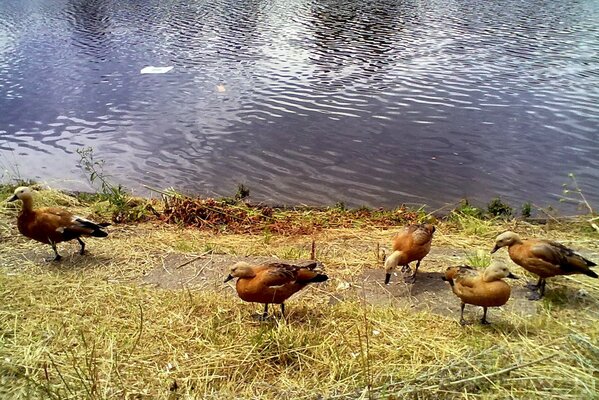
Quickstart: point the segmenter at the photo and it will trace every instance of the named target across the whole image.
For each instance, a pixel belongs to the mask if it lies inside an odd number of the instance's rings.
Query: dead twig
[[[175,267],[175,269],[179,269],[196,261],[200,259],[213,252],[213,250],[209,250],[197,256],[192,259],[185,262]]]

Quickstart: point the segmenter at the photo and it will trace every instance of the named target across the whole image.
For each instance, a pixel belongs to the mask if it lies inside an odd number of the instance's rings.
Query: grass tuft
[[[96,399],[149,398],[355,399],[552,398],[569,399],[596,398],[599,387],[599,327],[596,322],[599,303],[599,280],[577,275],[550,279],[545,301],[533,303],[524,299],[523,281],[507,282],[516,286],[506,307],[489,309],[491,326],[459,326],[459,302],[439,277],[449,264],[465,263],[485,267],[495,235],[510,228],[526,237],[537,236],[562,241],[595,261],[599,252],[595,233],[584,220],[556,221],[542,225],[513,220],[485,220],[457,212],[446,221],[438,222],[431,253],[421,263],[419,280],[411,287],[398,282],[385,288],[381,283],[384,275],[378,256],[380,243],[389,247],[393,233],[378,219],[378,210],[341,210],[276,210],[264,224],[282,220],[286,229],[257,229],[250,234],[230,229],[197,229],[156,221],[110,226],[108,238],[88,240],[89,255],[78,256],[76,243],[59,244],[64,259],[60,264],[43,262],[51,248],[22,238],[15,229],[16,209],[1,208],[0,288],[0,398]],[[310,258],[314,240],[316,258],[323,263],[330,281],[304,289],[286,302],[287,320],[272,318],[261,323],[254,317],[263,307],[242,302],[229,284],[223,284],[226,267],[239,257]],[[87,216],[91,211],[84,200],[40,191],[40,202],[66,205]],[[469,321],[480,317],[480,308],[466,307]],[[292,230],[308,221],[319,229]],[[503,249],[492,257],[510,263]],[[259,215],[256,209],[247,208],[247,215]],[[356,229],[356,214],[364,217]],[[522,271],[511,263],[514,274]]]

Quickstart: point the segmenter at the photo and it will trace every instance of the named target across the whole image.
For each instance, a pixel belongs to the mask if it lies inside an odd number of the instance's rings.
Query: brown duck
[[[233,265],[225,282],[237,277],[236,288],[238,294],[241,299],[248,302],[264,303],[265,307],[262,317],[267,318],[269,304],[280,304],[283,317],[284,317],[284,302],[292,295],[302,289],[310,283],[323,282],[329,279],[327,275],[318,272],[314,269],[321,264],[314,262],[304,266],[281,263],[266,263],[253,266],[246,262],[241,261]]]
[[[45,208],[33,209],[33,201],[32,190],[27,187],[19,187],[15,191],[13,196],[6,201],[10,202],[18,200],[23,201],[22,209],[17,218],[17,225],[20,233],[29,238],[51,246],[55,254],[53,261],[58,261],[62,258],[57,251],[56,244],[62,242],[76,239],[79,243],[81,247],[80,254],[84,254],[85,248],[85,243],[81,240],[81,236],[106,237],[107,233],[101,229],[110,224],[98,224],[81,217],[73,215],[65,209],[57,208]]]
[[[528,271],[539,276],[537,284],[528,284],[527,287],[531,289],[532,293],[529,297],[530,300],[537,300],[543,297],[545,293],[546,278],[558,275],[584,274],[597,279],[598,275],[589,268],[597,264],[578,254],[571,249],[557,242],[540,239],[522,239],[514,232],[508,231],[499,235],[496,239],[496,243],[491,252],[492,254],[502,247],[508,246],[508,253],[513,262],[519,265]]]
[[[393,238],[393,251],[385,261],[385,269],[386,273],[385,280],[385,284],[389,284],[391,274],[399,264],[403,266],[402,273],[404,270],[411,271],[409,264],[410,262],[417,261],[415,269],[412,275],[404,279],[409,283],[414,283],[416,279],[416,275],[421,261],[430,251],[433,234],[436,230],[435,226],[428,224],[413,224],[406,227]]]
[[[484,312],[481,321],[482,324],[490,324],[486,319],[487,307],[498,307],[504,305],[509,299],[511,292],[510,286],[501,279],[506,278],[518,279],[505,266],[494,264],[487,268],[482,273],[469,266],[448,267],[443,280],[450,282],[452,290],[461,300],[461,307],[460,324],[464,325],[467,324],[463,316],[465,304],[470,304],[483,307]]]

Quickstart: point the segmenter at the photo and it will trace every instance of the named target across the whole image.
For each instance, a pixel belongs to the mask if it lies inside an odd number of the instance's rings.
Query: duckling
[[[58,261],[62,258],[57,251],[56,243],[77,239],[81,247],[80,254],[83,255],[85,251],[85,243],[81,240],[80,236],[106,237],[109,234],[101,229],[111,224],[103,223],[99,224],[78,216],[76,216],[64,209],[58,208],[47,208],[33,209],[33,201],[32,190],[28,187],[20,187],[15,190],[14,195],[6,200],[9,202],[20,200],[22,201],[22,209],[17,218],[17,224],[19,232],[29,238],[46,244],[50,244],[55,254],[55,258],[47,261]]]
[[[422,259],[429,253],[433,236],[436,229],[432,224],[413,224],[406,227],[393,238],[393,251],[385,261],[385,269],[386,273],[385,280],[385,284],[389,284],[392,271],[399,265],[403,265],[402,272],[411,270],[409,263],[413,261],[417,261],[413,274],[405,279],[406,282],[413,283],[416,281],[416,274]]]
[[[284,302],[292,295],[302,289],[310,283],[323,282],[329,279],[327,275],[315,271],[316,267],[320,265],[317,261],[304,266],[281,263],[266,263],[253,266],[241,260],[232,266],[225,282],[237,277],[236,288],[238,294],[241,299],[248,302],[265,303],[262,319],[266,319],[268,315],[268,304],[280,304],[282,316],[285,316]]]
[[[508,252],[511,260],[528,271],[539,276],[537,284],[528,283],[527,287],[532,291],[528,299],[531,300],[539,300],[545,295],[546,278],[552,277],[558,275],[582,274],[598,279],[598,275],[589,268],[597,265],[596,264],[558,242],[540,239],[521,239],[519,235],[511,231],[507,231],[497,236],[495,245],[491,252],[492,254],[502,247],[508,246]]]
[[[504,305],[509,299],[511,292],[510,286],[501,279],[504,278],[519,279],[511,273],[507,267],[498,264],[494,264],[486,268],[482,273],[469,266],[465,266],[451,267],[447,268],[445,275],[442,279],[449,282],[453,291],[461,300],[461,307],[460,324],[463,325],[467,324],[463,316],[465,304],[470,304],[483,307],[483,316],[481,320],[481,324],[490,324],[486,319],[488,307],[498,307]]]

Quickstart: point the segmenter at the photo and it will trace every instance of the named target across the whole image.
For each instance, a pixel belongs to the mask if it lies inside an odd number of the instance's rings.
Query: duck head
[[[424,227],[431,235],[436,231],[436,227],[433,225],[429,223],[425,224],[424,223]]]
[[[486,282],[490,282],[503,279],[503,278],[520,279],[511,273],[507,266],[501,264],[495,263],[488,267],[483,273],[483,280]]]
[[[255,274],[250,264],[244,261],[240,261],[230,267],[229,274],[226,278],[224,282],[227,282],[236,277],[241,278],[251,278],[255,276]]]
[[[18,200],[24,200],[31,199],[32,197],[32,190],[28,187],[18,187],[14,192],[13,196],[6,200],[9,202],[12,202]]]
[[[520,242],[520,237],[516,233],[509,231],[507,231],[497,236],[495,245],[493,249],[492,248],[491,253],[493,253],[500,249],[501,247],[508,246],[508,247],[516,243]]]
[[[385,277],[385,284],[388,285],[393,271],[395,270],[399,263],[401,258],[403,257],[403,253],[399,251],[395,251],[385,259],[385,263],[384,266],[386,274]]]
[[[444,276],[442,276],[442,280],[445,281],[449,282],[452,284],[455,276],[459,271],[459,269],[463,266],[451,266],[446,269]]]

